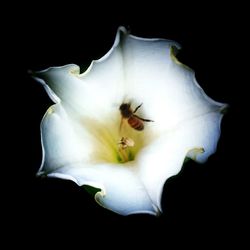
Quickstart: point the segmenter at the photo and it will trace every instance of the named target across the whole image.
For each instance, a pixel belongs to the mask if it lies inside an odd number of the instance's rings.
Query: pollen
[[[135,141],[134,143],[133,139],[126,137],[122,137],[120,141],[118,143],[121,148],[122,149],[126,149],[128,147],[133,147],[135,145]]]

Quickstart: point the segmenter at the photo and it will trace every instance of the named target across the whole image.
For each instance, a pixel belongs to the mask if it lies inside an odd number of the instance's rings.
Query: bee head
[[[121,104],[119,108],[121,112],[124,117],[130,117],[131,116],[131,112],[130,108],[131,104],[129,103],[124,103],[122,104]]]

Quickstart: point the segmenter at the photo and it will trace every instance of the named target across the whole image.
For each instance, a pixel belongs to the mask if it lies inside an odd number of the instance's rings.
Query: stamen
[[[134,142],[131,138],[126,137],[122,137],[119,143],[118,143],[122,149],[124,149],[128,147],[133,147],[135,143]]]
[[[134,147],[135,143],[131,138],[127,137],[122,137],[120,141],[118,143],[119,147],[118,145],[118,151],[120,155],[121,160],[122,162],[126,162],[130,160],[131,158],[131,150],[130,152],[129,147]]]

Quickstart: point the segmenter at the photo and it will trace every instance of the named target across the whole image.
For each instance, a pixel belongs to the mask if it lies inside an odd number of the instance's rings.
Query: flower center
[[[84,124],[87,128],[91,135],[94,142],[93,145],[93,155],[91,155],[91,159],[94,159],[95,162],[123,163],[135,160],[136,156],[142,148],[146,146],[149,142],[149,132],[147,128],[141,131],[137,130],[128,124],[127,119],[121,119],[121,115],[118,114],[110,119],[105,119],[106,123],[94,120],[87,122],[85,120]]]

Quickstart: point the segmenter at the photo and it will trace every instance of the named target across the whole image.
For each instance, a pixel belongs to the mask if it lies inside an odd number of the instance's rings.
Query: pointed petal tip
[[[33,79],[43,85],[45,84],[45,81],[39,77],[38,76],[39,71],[36,71],[29,69],[28,68],[27,73],[32,79]]]
[[[119,32],[121,32],[125,34],[129,33],[127,28],[126,28],[123,26],[119,26],[117,30],[117,34]]]
[[[53,75],[57,72],[61,71],[65,71],[66,73],[70,73],[76,75],[76,74],[80,74],[80,68],[78,65],[71,63],[73,64],[69,64],[61,66],[55,66],[51,67],[41,70],[33,71],[35,70],[28,69],[27,72],[28,75],[38,82],[44,85],[48,85],[46,83],[46,79]]]
[[[129,33],[127,29],[123,26],[119,26],[116,33],[115,41],[111,49],[117,47],[120,43],[121,39],[122,41],[123,36],[125,36],[129,35]]]
[[[188,151],[186,155],[186,157],[187,157],[195,161],[197,161],[197,159],[198,155],[203,154],[205,151],[206,150],[202,147],[196,147],[198,148],[194,148],[189,150]],[[185,162],[185,159],[184,160]]]
[[[60,66],[54,66],[41,70],[36,71],[28,70],[30,71],[34,74],[32,75],[40,76],[47,75],[49,73],[54,73],[55,71],[62,70],[66,72],[73,73],[80,73],[80,68],[77,64],[71,63],[69,64],[68,64]]]
[[[178,65],[183,68],[183,69],[188,71],[193,75],[194,81],[196,81],[195,77],[195,73],[194,70],[185,64],[179,61],[178,57],[177,59],[177,55],[179,51],[180,49],[181,51],[181,45],[179,43],[175,42],[174,41],[172,45],[171,43],[170,50],[170,57],[173,62],[177,65]]]
[[[229,104],[224,104],[220,107],[219,112],[224,115],[225,114],[229,112],[230,106]]]
[[[49,177],[47,172],[44,170],[44,164],[43,161],[40,167],[36,173],[35,176],[38,178],[43,179]]]
[[[181,44],[175,41],[172,41],[172,44],[170,46],[170,51],[172,55],[173,53],[173,56],[176,56],[178,54],[179,50],[183,49],[182,48]]]
[[[40,170],[36,173],[36,177],[40,178],[38,177],[44,177],[45,176],[43,171],[40,171]]]

